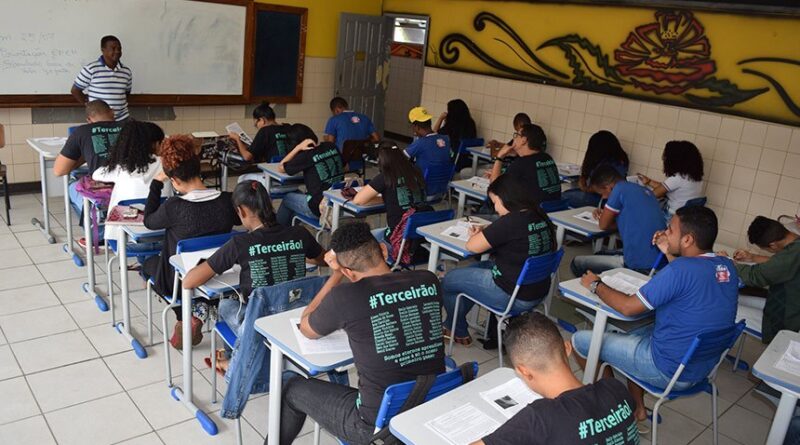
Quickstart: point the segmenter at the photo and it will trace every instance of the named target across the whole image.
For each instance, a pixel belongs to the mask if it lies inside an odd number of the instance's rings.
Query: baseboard
[[[407,143],[407,144],[412,142],[413,140],[414,139],[406,135],[398,134],[393,132],[387,131],[384,132],[384,137],[388,139],[390,139],[401,142]]]
[[[9,183],[9,195],[27,194],[35,192],[41,192],[41,182],[38,181],[34,182]],[[0,193],[2,193],[2,188],[0,188]]]

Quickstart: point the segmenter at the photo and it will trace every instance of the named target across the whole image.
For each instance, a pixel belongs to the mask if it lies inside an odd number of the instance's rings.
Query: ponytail
[[[270,227],[277,225],[276,217],[269,194],[261,183],[253,180],[238,183],[233,192],[232,200],[235,207],[243,206],[254,212],[265,226]]]

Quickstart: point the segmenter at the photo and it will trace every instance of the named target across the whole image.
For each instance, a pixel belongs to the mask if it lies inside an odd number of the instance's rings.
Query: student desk
[[[56,158],[66,142],[67,137],[51,137],[49,138],[30,138],[26,140],[30,147],[37,152],[39,159],[39,165],[41,181],[43,216],[41,221],[35,218],[31,219],[31,224],[38,228],[45,236],[50,244],[56,243],[55,237],[51,234],[47,182],[47,169],[52,167]],[[69,198],[65,189],[65,200],[69,204]],[[67,182],[66,177],[63,181]]]
[[[476,408],[502,425],[508,420],[500,412],[481,397],[480,393],[504,384],[517,377],[515,371],[510,368],[498,368],[432,400],[397,415],[390,420],[389,428],[393,435],[408,445],[451,445],[450,441],[446,440],[424,424],[429,421],[468,403]]]
[[[783,444],[790,422],[794,414],[796,404],[800,395],[800,375],[787,372],[774,366],[787,350],[792,341],[800,342],[800,333],[784,330],[777,334],[764,351],[753,367],[752,374],[763,380],[766,384],[782,393],[778,407],[774,417],[766,443],[768,445],[779,445]]]
[[[270,389],[268,429],[268,445],[275,445],[279,444],[280,430],[282,383],[282,375],[284,368],[284,357],[290,360],[305,370],[311,375],[334,370],[347,366],[353,363],[352,353],[339,353],[303,355],[291,326],[291,319],[301,317],[304,307],[257,319],[255,323],[255,330],[265,337],[267,344],[270,348]]]
[[[93,242],[93,234],[90,214],[92,205],[96,206],[95,201],[79,192],[82,197],[83,205],[83,217],[84,235],[86,246],[85,252],[87,272],[87,282],[81,284],[82,290],[91,296],[100,310],[104,312],[109,310],[108,302],[101,296],[96,287],[95,262],[95,254]]]
[[[268,194],[270,191],[272,181],[277,181],[280,185],[298,183],[303,183],[303,174],[293,175],[289,175],[278,170],[280,163],[260,163],[256,165],[266,176],[266,187]]]
[[[492,157],[490,148],[482,146],[476,146],[472,147],[467,147],[466,150],[471,154],[472,158],[472,163],[471,172],[474,177],[477,173],[479,160],[491,161]]]
[[[593,383],[593,378],[598,367],[599,358],[603,336],[605,332],[608,318],[625,321],[634,321],[643,319],[651,315],[649,311],[638,315],[629,317],[621,314],[607,305],[597,296],[581,285],[580,278],[577,278],[559,283],[559,289],[564,297],[580,305],[596,312],[591,342],[584,373],[583,384]],[[649,280],[648,276],[623,268],[616,268],[600,274],[600,278],[619,272],[644,280]]]
[[[487,198],[487,189],[476,186],[476,185],[468,179],[451,181],[450,187],[456,191],[458,195],[458,202],[456,211],[456,215],[459,219],[463,215],[467,197],[475,199],[483,203]]]
[[[109,291],[109,298],[112,307],[111,314],[112,324],[120,334],[122,334],[130,343],[139,358],[146,358],[147,354],[146,350],[138,340],[133,335],[130,329],[130,303],[128,279],[127,258],[127,245],[128,241],[139,242],[146,239],[163,238],[165,234],[165,230],[152,230],[148,229],[142,224],[127,224],[123,225],[118,225],[121,229],[117,241],[117,250],[120,279],[122,314],[122,322],[117,325],[113,308],[113,298]],[[148,323],[148,330],[150,341],[152,345],[152,323]],[[148,315],[148,320],[150,320],[151,311]]]
[[[425,237],[430,244],[430,251],[428,265],[428,270],[436,274],[441,249],[443,248],[458,255],[463,258],[468,258],[476,254],[466,249],[466,242],[453,237],[441,234],[448,228],[454,225],[460,220],[466,221],[466,219],[457,218],[457,219],[442,222],[417,228],[417,233]],[[480,218],[474,217],[470,217],[470,221],[475,223],[488,225],[490,222]]]
[[[364,216],[372,214],[381,213],[385,212],[385,206],[382,201],[370,203],[366,205],[355,205],[352,201],[345,199],[342,195],[341,190],[327,190],[322,194],[329,199],[333,207],[332,211],[331,226],[331,232],[337,230],[342,209],[356,216]]]
[[[210,417],[193,403],[192,335],[191,328],[191,322],[184,322],[182,326],[183,376],[182,374],[183,383],[182,387],[172,387],[171,392],[172,397],[181,402],[198,420],[209,435],[216,435],[218,431],[216,424]],[[221,297],[224,293],[233,289],[239,290],[239,271],[228,271],[223,274],[213,278],[199,288],[202,292],[199,296],[208,300]],[[181,307],[183,320],[191,321],[192,316],[192,301],[195,296],[195,289],[189,289],[181,288]],[[177,274],[182,277],[188,272],[180,255],[176,254],[170,257],[169,261]],[[166,358],[168,370],[170,365],[168,356]]]
[[[562,182],[568,183],[572,183],[577,181],[580,175],[580,166],[576,164],[572,163],[564,163],[556,162],[560,178]]]
[[[574,209],[570,209],[557,212],[548,213],[549,218],[557,228],[556,233],[558,248],[562,247],[566,231],[572,232],[595,240],[594,251],[597,252],[602,242],[602,238],[606,235],[613,233],[613,232],[601,230],[598,224],[594,224],[575,217],[575,215],[585,212],[593,212],[597,207],[587,206]]]

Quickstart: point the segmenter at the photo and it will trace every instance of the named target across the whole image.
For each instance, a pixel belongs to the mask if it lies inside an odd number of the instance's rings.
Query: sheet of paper
[[[449,227],[442,231],[441,235],[457,239],[465,242],[469,240],[468,227],[460,224],[456,224]]]
[[[474,406],[468,403],[460,407],[445,413],[425,423],[425,426],[438,434],[450,443],[454,445],[467,445],[484,437],[498,428],[501,424]]]
[[[253,141],[245,131],[244,131],[237,121],[226,126],[226,130],[230,133],[230,132],[238,134],[240,137],[241,141],[247,145],[252,145]]]
[[[605,284],[627,295],[635,294],[639,289],[647,283],[647,281],[621,272],[619,272],[612,274],[603,276],[602,279]]]
[[[192,135],[193,137],[201,139],[210,138],[215,138],[219,137],[219,134],[214,131],[200,131],[196,132],[193,132]]]
[[[484,177],[474,176],[468,180],[472,186],[474,188],[482,190],[486,190],[488,188],[489,184],[489,179]]]
[[[789,373],[795,375],[800,375],[800,342],[794,341],[790,341],[789,345],[784,353],[775,364],[775,368]]]
[[[218,249],[215,248],[191,252],[184,252],[180,254],[183,263],[186,271],[190,270],[213,255]],[[237,272],[241,270],[240,266],[237,264],[222,273]]]
[[[529,389],[521,379],[515,377],[509,381],[501,385],[489,390],[480,393],[481,397],[503,414],[506,418],[510,418],[530,403],[542,397]]]
[[[573,215],[573,217],[584,221],[599,226],[599,220],[595,219],[591,212],[589,211],[585,211],[580,213]]]
[[[578,176],[580,173],[580,166],[576,164],[568,163],[557,163],[557,167],[560,174],[566,176]]]
[[[59,147],[63,146],[66,142],[67,138],[63,137],[53,137],[51,138],[43,138],[39,140],[39,141],[45,145],[50,146]]]
[[[343,330],[339,330],[319,339],[310,339],[303,335],[299,330],[300,318],[290,319],[291,326],[300,348],[300,352],[304,355],[331,353],[352,353],[347,335]]]

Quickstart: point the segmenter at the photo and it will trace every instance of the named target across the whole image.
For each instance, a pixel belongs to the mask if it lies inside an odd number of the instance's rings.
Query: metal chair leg
[[[737,351],[733,365],[732,372],[734,373],[737,371],[744,345],[746,337],[746,335],[741,335],[739,339],[739,348],[738,346]]]
[[[713,442],[714,445],[718,445],[718,422],[717,418],[718,414],[717,399],[717,394],[718,390],[714,382],[711,383],[712,391],[711,395],[712,399],[712,408]]]
[[[217,400],[217,375],[216,368],[217,370],[216,337],[217,337],[216,332],[212,332],[211,335],[210,347],[211,369],[211,385],[212,389],[211,402],[216,404]]]
[[[152,302],[152,288],[150,280],[146,280],[146,300],[147,314],[148,330],[149,346],[153,346],[154,343],[153,338]]]
[[[116,326],[115,308],[114,304],[113,283],[113,278],[112,274],[113,270],[113,266],[114,260],[118,257],[115,255],[111,255],[111,257],[107,259],[107,271],[106,269],[107,277],[107,293],[111,316],[112,326]],[[106,255],[108,258],[108,247],[106,250]]]
[[[661,405],[664,401],[664,399],[659,399],[655,404],[652,413],[652,428],[651,445],[657,445],[657,438],[658,420],[659,416],[658,411]]]
[[[9,186],[8,182],[7,175],[3,175],[4,191],[5,207],[6,221],[6,225],[9,226],[10,224],[10,201]]]
[[[505,317],[500,317],[493,314],[490,315],[494,315],[497,320],[497,340],[498,344],[499,362],[499,367],[502,368],[503,366],[503,357],[502,334],[502,324]]]
[[[454,307],[453,314],[449,314],[453,319],[451,327],[450,337],[447,355],[452,357],[452,353],[454,342],[455,334],[459,304],[461,299],[461,295],[457,295],[456,302]]]

